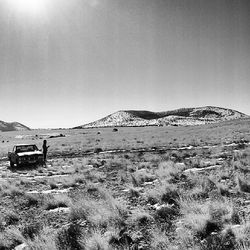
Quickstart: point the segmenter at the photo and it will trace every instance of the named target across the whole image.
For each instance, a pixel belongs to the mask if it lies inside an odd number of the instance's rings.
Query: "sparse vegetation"
[[[87,249],[91,250],[134,249],[156,250],[161,249],[195,249],[199,250],[224,249],[250,249],[249,235],[250,177],[249,165],[250,161],[249,136],[241,137],[250,130],[245,122],[228,122],[223,125],[217,124],[198,127],[146,128],[131,128],[127,134],[128,128],[119,128],[118,133],[113,133],[112,129],[88,130],[84,133],[80,130],[62,132],[67,136],[54,139],[49,142],[51,149],[48,162],[44,167],[25,169],[8,169],[4,159],[0,164],[2,170],[0,185],[0,249],[12,249],[21,244],[25,244],[32,249]],[[2,143],[0,149],[3,153],[7,144]],[[124,149],[124,151],[104,152],[108,149],[112,150]]]

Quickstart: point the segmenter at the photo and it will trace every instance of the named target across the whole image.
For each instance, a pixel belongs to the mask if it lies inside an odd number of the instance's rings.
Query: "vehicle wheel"
[[[10,160],[10,167],[13,168],[14,167],[14,163]]]

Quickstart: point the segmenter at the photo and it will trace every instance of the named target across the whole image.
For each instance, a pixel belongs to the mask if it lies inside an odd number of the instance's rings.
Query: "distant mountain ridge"
[[[230,120],[245,118],[249,118],[249,116],[235,110],[218,107],[206,106],[207,107],[189,108],[183,108],[169,111],[159,112],[154,112],[143,110],[122,110],[114,113],[96,121],[83,125],[74,128],[84,128],[105,127],[128,126],[179,126],[198,125],[221,122],[223,121]]]
[[[30,128],[22,124],[17,122],[13,122],[9,123],[8,122],[0,121],[0,131],[4,132],[11,131],[17,131],[30,130]]]

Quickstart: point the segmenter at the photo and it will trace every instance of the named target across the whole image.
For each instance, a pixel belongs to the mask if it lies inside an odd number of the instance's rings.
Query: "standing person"
[[[49,147],[48,145],[47,147],[47,142],[45,139],[43,142],[43,149],[44,163],[46,162],[47,155],[47,151]]]

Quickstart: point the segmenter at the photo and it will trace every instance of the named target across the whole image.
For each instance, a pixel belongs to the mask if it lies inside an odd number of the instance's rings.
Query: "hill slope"
[[[4,132],[9,131],[17,131],[26,130],[30,130],[30,128],[22,124],[17,122],[13,122],[9,123],[8,122],[0,121],[0,131]]]
[[[125,110],[116,112],[101,119],[75,128],[84,128],[103,127],[126,126],[173,126],[199,125],[219,122],[229,120],[239,119],[244,118],[250,117],[240,112],[234,110],[217,107],[209,106],[204,107],[192,108],[184,108],[170,111],[160,112],[143,111],[131,110]]]

